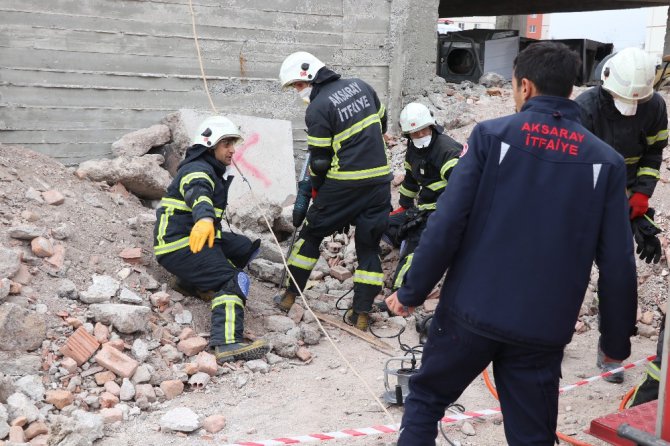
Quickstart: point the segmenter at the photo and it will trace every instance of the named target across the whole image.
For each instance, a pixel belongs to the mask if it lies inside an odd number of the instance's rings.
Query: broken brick
[[[141,262],[142,252],[141,248],[124,248],[119,255],[122,259],[128,263],[137,264]]]
[[[188,356],[192,356],[196,355],[205,349],[208,343],[206,339],[198,336],[183,340],[177,345],[177,349],[183,353]]]
[[[115,406],[119,403],[119,399],[118,396],[113,394],[109,392],[104,392],[100,395],[99,400],[101,408],[110,408]]]
[[[96,362],[107,369],[124,378],[130,378],[135,372],[139,364],[138,362],[116,349],[112,347],[107,342],[101,349],[95,357]]]
[[[25,439],[29,441],[38,436],[39,435],[48,434],[48,427],[44,422],[40,421],[35,421],[28,426],[24,433],[25,435]]]
[[[352,277],[352,273],[346,268],[340,265],[336,265],[331,267],[330,271],[330,275],[341,282],[345,281],[347,279]]]
[[[79,327],[68,339],[66,343],[59,350],[63,355],[73,359],[76,361],[78,366],[80,366],[86,362],[96,351],[100,345],[98,341],[82,327]]]
[[[40,236],[32,239],[31,244],[31,248],[34,255],[41,258],[49,257],[53,256],[55,252],[53,244],[49,239]]]
[[[54,245],[53,251],[53,255],[44,260],[58,270],[62,269],[64,264],[65,254],[65,247],[61,243]]]
[[[196,362],[198,367],[198,371],[206,373],[211,376],[217,375],[218,367],[216,357],[210,353],[202,351],[196,356]]]
[[[183,393],[184,387],[184,382],[177,380],[169,380],[161,383],[160,387],[164,394],[166,399],[170,400]]]
[[[73,402],[74,398],[73,394],[66,390],[59,389],[55,390],[47,390],[46,395],[45,401],[48,403],[53,405],[60,410],[69,405]]]
[[[55,190],[50,190],[41,193],[42,197],[47,204],[56,206],[63,204],[65,199],[63,195],[59,192]]]
[[[106,383],[110,381],[114,381],[116,379],[116,375],[113,372],[109,371],[103,371],[105,372],[100,372],[95,374],[94,376],[96,383],[98,386],[102,386]]]

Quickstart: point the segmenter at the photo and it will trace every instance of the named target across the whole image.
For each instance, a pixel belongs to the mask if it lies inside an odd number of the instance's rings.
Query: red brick
[[[216,433],[220,431],[225,427],[226,421],[223,415],[213,415],[204,419],[202,424],[205,430],[210,433]]]
[[[59,192],[55,190],[50,190],[48,191],[42,192],[42,196],[46,203],[50,205],[59,205],[63,204],[65,199],[63,195]]]
[[[196,360],[199,372],[204,372],[211,376],[217,375],[218,367],[215,355],[202,351],[197,355]]]
[[[330,275],[341,282],[345,281],[347,279],[352,277],[352,273],[346,268],[340,265],[337,265],[330,268]]]
[[[28,422],[27,417],[23,416],[19,416],[11,421],[10,425],[13,426],[24,427],[27,423]]]
[[[62,269],[64,264],[65,254],[65,248],[63,244],[59,243],[54,245],[54,251],[53,255],[44,260],[58,270]]]
[[[104,384],[105,391],[115,396],[120,396],[120,386],[114,381],[109,381]]]
[[[11,426],[9,432],[9,443],[23,443],[25,442],[25,438],[23,428],[18,426]]]
[[[109,328],[105,325],[99,322],[98,321],[95,325],[93,333],[96,339],[102,344],[103,344],[109,341],[109,334],[110,336]]]
[[[78,366],[77,362],[73,359],[69,357],[64,357],[62,361],[61,362],[61,366],[71,374],[76,372]]]
[[[40,421],[35,421],[28,426],[24,433],[25,435],[25,439],[29,441],[38,436],[39,435],[48,434],[48,427],[44,422]]]
[[[130,378],[135,372],[138,366],[138,362],[123,353],[112,347],[111,348],[108,343],[103,345],[102,349],[98,353],[95,358],[96,362],[107,369],[113,372],[117,375],[126,378]]]
[[[188,375],[192,375],[198,372],[199,368],[197,363],[185,363],[183,368],[184,372],[188,374]]]
[[[179,336],[179,339],[182,341],[196,336],[196,335],[193,329],[189,327],[185,327],[182,331]]]
[[[160,387],[164,394],[167,399],[172,399],[184,392],[184,382],[177,380],[169,380],[161,383]]]
[[[96,351],[100,346],[99,342],[82,327],[80,327],[69,337],[67,342],[58,350],[65,356],[69,357],[75,360],[79,366],[85,363]]]
[[[59,389],[57,390],[50,390],[46,392],[46,396],[45,401],[48,403],[53,405],[60,410],[69,405],[73,403],[74,397],[72,393],[66,390]]]
[[[118,396],[108,392],[104,392],[100,395],[99,399],[100,405],[103,408],[110,408],[115,406],[119,403],[119,399]]]
[[[102,386],[106,383],[110,381],[114,381],[116,378],[116,376],[113,372],[109,371],[103,371],[105,372],[100,372],[94,375],[95,381],[98,386]]]
[[[118,255],[125,261],[132,264],[137,264],[141,262],[142,252],[141,248],[126,248],[121,251],[122,252]]]
[[[188,356],[193,356],[197,354],[205,349],[207,345],[207,340],[201,337],[196,336],[182,341],[177,345],[178,350]]]
[[[104,344],[117,350],[121,352],[123,351],[125,347],[125,342],[121,339],[115,339],[113,340],[108,342]]]
[[[301,360],[304,362],[309,361],[312,357],[312,356],[308,349],[304,347],[299,347],[297,351],[296,352],[296,356]]]

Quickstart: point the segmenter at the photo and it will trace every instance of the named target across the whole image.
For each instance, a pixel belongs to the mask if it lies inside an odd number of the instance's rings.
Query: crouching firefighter
[[[178,290],[191,290],[211,300],[211,336],[210,343],[218,362],[258,359],[264,356],[270,349],[264,341],[259,340],[249,344],[243,341],[244,311],[250,283],[249,277],[243,270],[258,252],[260,240],[253,242],[241,235],[221,231],[221,223],[226,207],[229,188],[233,177],[227,172],[235,150],[235,144],[243,140],[238,127],[225,117],[213,115],[201,124],[175,176],[157,210],[157,220],[154,231],[154,252],[159,263],[168,271],[177,277]]]
[[[436,200],[445,189],[452,171],[456,165],[463,148],[460,144],[444,133],[443,128],[437,125],[433,116],[425,105],[414,102],[407,105],[400,114],[400,129],[408,138],[407,149],[405,157],[405,177],[399,191],[399,207],[390,214],[388,227],[384,235],[384,240],[400,248],[400,259],[393,278],[392,289],[397,291],[401,286],[405,275],[410,267],[415,249],[425,228],[428,218],[436,208]]]
[[[299,288],[303,289],[319,256],[319,246],[323,238],[349,225],[356,225],[355,240],[358,265],[353,277],[354,289],[353,308],[347,312],[346,319],[359,329],[366,330],[369,324],[368,316],[375,296],[381,292],[383,281],[379,244],[387,223],[387,215],[390,210],[390,182],[392,176],[383,136],[386,129],[386,112],[375,91],[361,79],[343,79],[310,53],[298,52],[288,56],[282,64],[279,77],[283,88],[292,87],[308,105],[306,112],[307,138],[310,155],[309,176],[312,204],[301,213],[294,208],[293,223],[297,228],[305,221],[288,260],[289,268],[297,283],[290,282],[287,289],[277,302],[280,309],[288,311],[294,303]],[[298,191],[306,189],[302,184]]]

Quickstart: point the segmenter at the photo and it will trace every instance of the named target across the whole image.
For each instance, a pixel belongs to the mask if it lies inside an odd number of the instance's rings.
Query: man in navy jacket
[[[447,274],[418,372],[411,379],[398,445],[435,445],[438,419],[491,361],[503,412],[506,438],[510,445],[550,445],[555,443],[560,369],[564,347],[570,342],[594,259],[599,268],[599,278],[602,349],[609,360],[623,360],[630,355],[630,336],[634,334],[637,300],[636,275],[626,193],[626,168],[621,156],[579,124],[580,108],[569,98],[579,67],[579,57],[564,45],[545,41],[530,46],[517,56],[512,83],[517,114],[480,123],[474,129],[448,187],[438,200],[437,209],[429,220],[402,289],[387,298],[388,307],[397,314],[408,315],[422,302],[447,270]]]

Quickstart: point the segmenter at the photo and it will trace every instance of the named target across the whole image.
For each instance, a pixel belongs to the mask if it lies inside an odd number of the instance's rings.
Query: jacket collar
[[[530,111],[548,114],[552,115],[557,118],[563,118],[578,122],[581,122],[580,115],[580,108],[578,104],[572,100],[556,96],[541,95],[530,98],[522,107],[520,111]]]
[[[177,166],[180,168],[184,165],[201,158],[204,161],[211,165],[214,169],[217,176],[221,177],[226,172],[227,166],[216,159],[211,153],[208,147],[201,145],[195,145],[187,148],[185,159]]]
[[[340,79],[341,75],[333,71],[327,67],[322,67],[317,73],[312,84],[312,91],[310,95],[310,101],[314,100],[322,86],[330,82]]]

